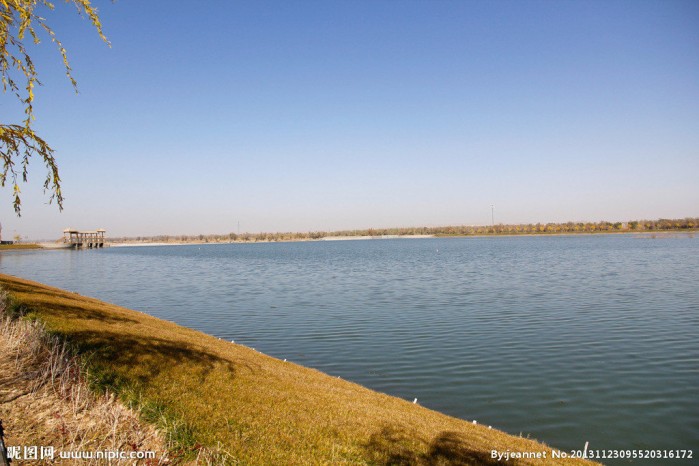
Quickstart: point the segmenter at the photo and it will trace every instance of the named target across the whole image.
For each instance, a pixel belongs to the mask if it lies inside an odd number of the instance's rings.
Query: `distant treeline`
[[[322,239],[326,237],[395,236],[427,235],[442,236],[507,235],[598,233],[629,232],[683,231],[699,229],[699,217],[678,219],[638,220],[623,222],[583,222],[520,224],[499,224],[487,226],[455,226],[394,228],[351,230],[327,232],[320,231],[310,232],[260,233],[237,233],[205,235],[163,235],[144,237],[111,237],[110,242],[139,242],[180,243],[184,242],[205,243],[286,241],[296,241]]]

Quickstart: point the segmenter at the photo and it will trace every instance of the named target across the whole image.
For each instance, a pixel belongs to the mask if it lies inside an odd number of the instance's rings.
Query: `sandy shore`
[[[436,235],[378,235],[376,236],[330,236],[316,239],[312,238],[308,238],[291,240],[269,241],[270,240],[250,241],[209,242],[146,242],[106,243],[111,247],[135,247],[158,246],[209,245],[224,244],[275,243],[298,242],[325,241],[371,240],[384,239],[413,239],[432,238]]]
[[[336,241],[359,240],[364,240],[387,239],[413,239],[432,238],[436,235],[379,235],[377,236],[329,236],[318,239],[321,241]]]

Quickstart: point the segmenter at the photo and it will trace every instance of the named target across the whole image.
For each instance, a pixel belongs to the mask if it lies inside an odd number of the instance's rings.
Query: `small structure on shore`
[[[75,248],[99,248],[104,247],[106,230],[102,229],[98,229],[93,231],[81,231],[68,228],[64,230],[63,241]]]

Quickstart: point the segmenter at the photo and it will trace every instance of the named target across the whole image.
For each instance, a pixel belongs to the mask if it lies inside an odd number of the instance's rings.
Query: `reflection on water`
[[[696,396],[699,378],[699,240],[690,237],[644,241],[629,235],[602,236],[429,239],[117,248],[85,251],[21,251],[0,253],[0,270],[110,301],[256,348],[265,353],[312,367],[406,399],[418,398],[421,404],[460,417],[536,438],[565,449],[580,448],[589,440],[591,448],[638,449],[696,448],[699,437],[699,413]]]

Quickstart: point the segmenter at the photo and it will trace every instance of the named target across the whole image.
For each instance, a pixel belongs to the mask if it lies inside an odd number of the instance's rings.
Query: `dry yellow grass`
[[[6,445],[19,447],[23,455],[24,447],[53,448],[52,456],[58,461],[61,452],[150,451],[155,453],[155,458],[140,462],[147,465],[167,464],[166,447],[158,432],[150,425],[141,421],[138,414],[118,402],[113,394],[94,395],[88,387],[76,357],[70,354],[63,342],[47,334],[39,322],[7,318],[5,311],[6,295],[0,291],[0,414],[6,434]],[[81,461],[85,466],[103,464],[103,461],[94,458]],[[37,453],[38,461],[31,461],[36,464],[52,463],[49,454],[43,458]],[[133,464],[134,460],[113,463]]]
[[[37,244],[33,243],[18,243],[14,244],[1,244],[0,247],[0,251],[5,250],[29,249],[39,249],[42,247]]]
[[[136,401],[149,418],[170,431],[172,437],[185,451],[173,451],[174,456],[191,454],[202,447],[215,451],[217,461],[234,464],[473,464],[479,465],[502,464],[491,458],[491,451],[546,452],[548,459],[510,460],[507,465],[593,464],[582,460],[552,460],[550,447],[435,412],[410,402],[369,390],[359,385],[329,376],[318,371],[275,359],[241,346],[134,311],[22,279],[0,275],[0,284],[30,310],[29,317],[39,319],[53,332],[70,342],[86,360],[102,386],[111,386],[126,399]]]

